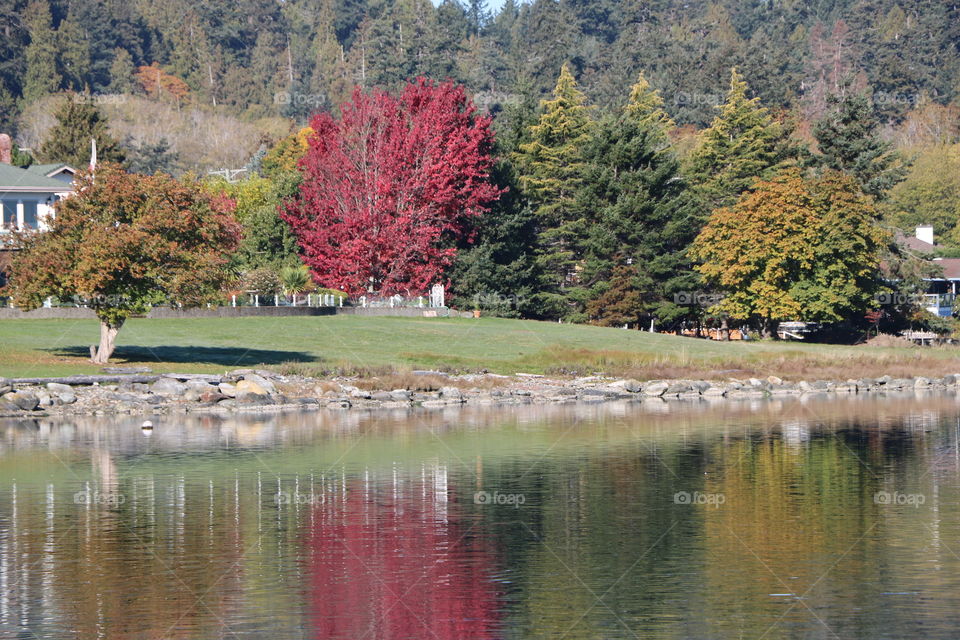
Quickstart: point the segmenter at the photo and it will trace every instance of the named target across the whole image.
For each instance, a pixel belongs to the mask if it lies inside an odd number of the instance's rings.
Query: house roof
[[[942,258],[933,260],[933,264],[939,265],[943,269],[943,274],[942,278],[931,278],[934,280],[960,280],[960,258]]]
[[[77,172],[74,168],[64,163],[51,163],[49,164],[33,164],[28,167],[27,171],[43,175],[47,177],[51,177],[62,172],[66,172],[74,176]]]
[[[28,192],[61,193],[71,190],[70,186],[62,181],[48,177],[39,172],[27,170],[0,162],[0,193],[7,192]]]
[[[926,242],[914,236],[911,236],[901,232],[897,232],[895,235],[895,240],[898,244],[916,252],[926,254],[933,253],[935,249],[935,245]]]

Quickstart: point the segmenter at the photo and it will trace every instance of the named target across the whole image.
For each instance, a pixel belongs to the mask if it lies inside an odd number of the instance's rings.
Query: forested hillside
[[[545,95],[552,87],[562,64],[567,61],[593,103],[606,107],[624,101],[624,90],[641,70],[665,98],[667,111],[678,124],[708,125],[724,95],[728,69],[736,64],[764,103],[777,110],[794,110],[800,119],[811,121],[823,112],[825,97],[847,75],[871,90],[882,117],[898,120],[924,99],[947,104],[960,89],[960,3],[941,0],[724,0],[709,3],[672,0],[538,0],[528,3],[509,0],[494,16],[482,0],[446,0],[435,7],[429,0],[209,0],[202,2],[179,0],[0,0],[0,130],[14,129],[18,112],[34,101],[59,90],[89,91],[98,95],[152,91],[151,84],[177,101],[223,108],[248,118],[276,115],[304,119],[312,111],[339,105],[354,85],[395,87],[404,80],[420,75],[462,81],[483,104],[492,106]],[[139,69],[157,64],[162,71],[141,73],[146,88],[137,82]]]

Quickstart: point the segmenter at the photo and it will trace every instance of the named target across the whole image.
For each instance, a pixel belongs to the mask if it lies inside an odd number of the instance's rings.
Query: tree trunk
[[[100,327],[100,340],[99,347],[91,345],[90,349],[91,355],[91,361],[95,364],[107,364],[115,348],[115,342],[116,336],[122,326],[122,322],[115,324],[111,324],[105,321],[101,320]]]
[[[721,322],[721,326],[719,332],[719,336],[721,341],[730,341],[730,332],[728,320],[725,316]]]

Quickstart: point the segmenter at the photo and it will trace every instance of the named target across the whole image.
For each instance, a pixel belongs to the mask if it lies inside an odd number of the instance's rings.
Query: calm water
[[[140,432],[140,419],[0,422],[0,638],[342,638],[349,639],[552,638],[955,638],[960,636],[960,401],[953,395],[736,403],[604,405],[387,414],[291,415],[261,418],[160,418],[151,436]]]

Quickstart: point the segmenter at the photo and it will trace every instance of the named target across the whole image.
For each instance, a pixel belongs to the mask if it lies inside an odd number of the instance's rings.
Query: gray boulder
[[[46,388],[50,393],[58,395],[66,393],[74,393],[73,387],[69,385],[51,382],[46,385]]]
[[[24,411],[32,411],[38,408],[40,402],[37,395],[28,391],[18,391],[20,392],[9,393],[3,396],[3,400],[11,404]]]
[[[13,390],[12,382],[9,379],[0,377],[0,396]]]
[[[149,386],[150,390],[153,394],[170,396],[183,394],[187,390],[187,386],[171,378],[161,378]]]
[[[644,386],[643,391],[644,395],[654,397],[658,397],[662,396],[666,393],[670,386],[667,382],[653,382]]]

